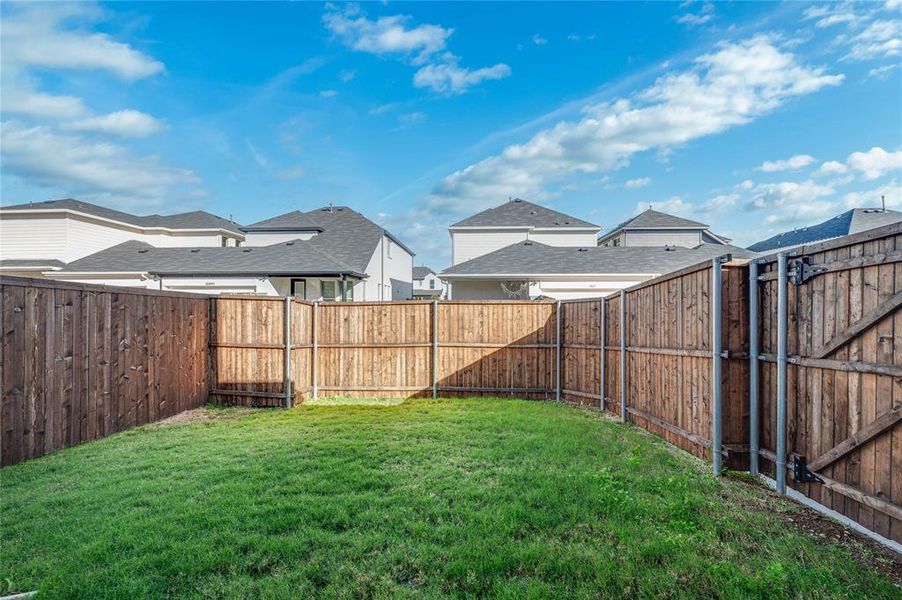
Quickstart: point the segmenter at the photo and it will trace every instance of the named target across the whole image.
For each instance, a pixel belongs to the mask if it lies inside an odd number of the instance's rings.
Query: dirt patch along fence
[[[887,538],[902,542],[902,311],[902,226],[895,225],[798,249],[785,255],[785,276],[781,277],[778,256],[757,260],[756,288],[750,306],[758,312],[760,344],[757,367],[760,373],[756,389],[760,435],[752,441],[760,446],[760,471]],[[784,319],[780,319],[782,293],[784,297]],[[785,448],[779,471],[777,454]]]
[[[115,432],[168,417],[206,402],[208,385],[208,299],[196,295],[159,292],[8,277],[0,278],[2,305],[2,339],[0,343],[0,378],[2,382],[0,464],[8,465],[108,435]]]

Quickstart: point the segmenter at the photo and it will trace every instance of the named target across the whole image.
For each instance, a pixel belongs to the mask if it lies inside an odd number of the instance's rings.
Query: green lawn
[[[465,597],[694,597],[899,598],[900,588],[843,548],[814,541],[787,523],[787,514],[800,509],[739,480],[711,478],[707,465],[644,433],[579,409],[552,403],[490,399],[415,401],[387,406],[302,406],[290,411],[217,409],[212,420],[140,428],[2,470],[2,543],[0,581],[7,591],[40,590],[39,597],[126,598]]]

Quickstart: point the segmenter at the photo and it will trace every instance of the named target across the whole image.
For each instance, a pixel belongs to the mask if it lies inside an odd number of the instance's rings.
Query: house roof
[[[426,266],[417,266],[412,268],[413,280],[424,280],[427,275],[436,273],[432,269]]]
[[[361,272],[365,272],[368,263],[384,234],[413,256],[414,252],[393,234],[358,212],[346,206],[328,206],[306,212],[294,211],[244,227],[244,231],[318,231],[317,235],[308,240],[312,246],[338,258]]]
[[[54,259],[4,259],[0,261],[0,269],[16,269],[39,268],[61,268],[67,264],[62,261]]]
[[[147,243],[131,240],[69,263],[60,272],[146,272],[163,275],[250,275],[267,276],[286,275],[348,275],[365,278],[365,272],[329,254],[307,240],[297,240],[259,247],[155,247]]]
[[[0,207],[0,212],[11,210],[72,210],[103,218],[141,227],[159,227],[173,229],[220,229],[240,234],[241,230],[237,224],[231,221],[204,211],[194,211],[169,215],[162,215],[156,214],[140,216],[73,199],[60,199],[6,206]]]
[[[751,245],[748,249],[755,252],[766,252],[782,248],[793,247],[857,233],[882,226],[902,221],[902,212],[875,208],[855,208],[840,214],[824,222],[814,225],[781,233]]]
[[[453,224],[449,227],[509,227],[514,226],[548,228],[560,228],[564,227],[579,228],[592,228],[599,229],[597,225],[551,209],[518,198],[509,201],[499,206],[485,210]]]
[[[702,244],[694,248],[671,247],[558,247],[527,241],[514,244],[451,267],[442,272],[440,276],[461,277],[481,275],[516,276],[529,277],[539,275],[598,274],[662,274],[709,259],[726,254],[731,254],[737,258],[749,257],[753,254],[741,248],[719,244]]]

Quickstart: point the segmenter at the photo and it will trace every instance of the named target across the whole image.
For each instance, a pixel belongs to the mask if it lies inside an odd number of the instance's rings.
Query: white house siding
[[[403,248],[384,235],[381,241],[377,246],[366,268],[366,274],[370,277],[354,286],[355,300],[406,300],[412,298],[412,291],[413,287],[412,278],[413,256]]]
[[[542,296],[562,300],[605,296],[654,277],[655,274],[639,275],[615,275],[576,279],[556,278],[552,279],[530,280],[528,287],[528,298],[536,298]],[[456,300],[494,300],[511,298],[501,287],[502,282],[518,281],[514,279],[454,279],[452,289],[452,298]]]
[[[452,245],[452,266],[461,263],[527,239],[527,228],[515,229],[482,229],[470,231],[451,231]]]
[[[243,245],[248,246],[266,246],[291,241],[296,239],[307,240],[311,239],[317,233],[313,232],[290,232],[246,232]]]
[[[693,247],[698,246],[701,242],[700,232],[697,230],[631,230],[626,232],[624,246],[653,246],[657,247],[670,245],[672,246]]]
[[[429,273],[421,280],[415,280],[413,283],[413,288],[414,292],[422,292],[432,294],[441,294],[443,291],[443,285],[440,279],[435,274]],[[432,282],[433,287],[430,287],[430,282]]]
[[[529,232],[529,239],[533,241],[552,246],[565,247],[590,247],[596,245],[596,234],[597,230],[585,231],[576,231],[556,230],[550,231],[537,229]]]
[[[29,215],[4,215],[0,212],[0,256],[4,259],[51,259],[60,260],[67,263],[129,240],[136,240],[148,243],[156,247],[221,246],[223,234],[219,231],[183,233],[178,231],[166,232],[138,228],[71,215],[44,216],[36,217]],[[241,237],[237,234],[230,234],[230,238]]]

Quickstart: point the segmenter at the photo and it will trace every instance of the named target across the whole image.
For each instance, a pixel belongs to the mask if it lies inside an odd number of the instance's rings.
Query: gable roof
[[[654,229],[692,229],[705,231],[714,238],[726,244],[730,240],[709,231],[709,225],[662,212],[649,208],[638,215],[623,222],[599,237],[599,243],[609,239],[623,231]]]
[[[430,268],[426,266],[415,266],[412,270],[413,280],[423,280],[430,274],[436,273]]]
[[[749,257],[753,254],[741,248],[719,244],[702,244],[694,248],[672,247],[612,247],[596,246],[579,248],[550,246],[536,242],[525,241],[517,243],[448,268],[440,274],[441,277],[496,276],[534,277],[541,275],[595,274],[662,274],[709,259],[726,254],[731,254],[737,258]]]
[[[145,228],[158,227],[172,229],[220,229],[240,234],[241,231],[237,223],[201,210],[169,215],[162,215],[156,214],[140,216],[112,209],[75,199],[68,199],[53,200],[5,206],[0,207],[0,212],[18,210],[67,210],[76,211],[107,219]]]
[[[449,227],[507,227],[514,226],[548,228],[600,228],[596,225],[578,218],[517,198],[496,207],[485,210],[453,224]]]
[[[144,242],[131,240],[71,262],[63,268],[61,272],[147,272],[162,275],[227,275],[231,276],[244,275],[268,276],[287,275],[348,275],[365,278],[365,271],[358,270],[307,241],[297,240],[259,247],[155,247]]]
[[[821,223],[814,225],[780,233],[767,239],[751,245],[747,249],[757,252],[766,252],[782,248],[793,247],[853,234],[886,225],[902,221],[902,212],[875,208],[855,208],[835,216]]]
[[[242,227],[242,231],[264,231],[295,230],[302,231],[306,230],[315,231],[322,231],[322,227],[313,222],[307,213],[295,210],[278,216],[257,222],[247,226]]]

